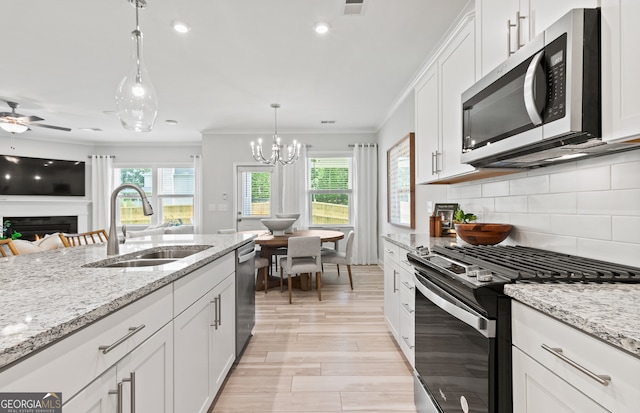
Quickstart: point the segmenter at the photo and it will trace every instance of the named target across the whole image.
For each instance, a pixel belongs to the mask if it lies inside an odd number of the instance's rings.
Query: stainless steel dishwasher
[[[255,243],[252,241],[236,250],[236,266],[235,270],[236,278],[236,362],[237,362],[251,336],[255,321]]]

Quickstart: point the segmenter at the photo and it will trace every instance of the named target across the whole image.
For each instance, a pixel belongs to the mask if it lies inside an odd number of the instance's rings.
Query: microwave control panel
[[[545,47],[545,58],[547,77],[547,101],[545,107],[544,122],[547,123],[564,117],[566,109],[566,49],[567,35],[564,34]]]

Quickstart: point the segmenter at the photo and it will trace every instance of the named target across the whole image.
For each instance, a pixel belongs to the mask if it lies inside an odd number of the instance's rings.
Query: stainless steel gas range
[[[449,247],[434,247],[427,253],[410,253],[406,256],[415,268],[414,280],[416,285],[415,320],[415,401],[418,412],[441,413],[459,412],[468,413],[499,413],[512,412],[511,313],[510,298],[503,294],[504,285],[510,283],[552,283],[581,282],[595,283],[640,282],[640,269],[581,257],[521,246],[453,246]]]

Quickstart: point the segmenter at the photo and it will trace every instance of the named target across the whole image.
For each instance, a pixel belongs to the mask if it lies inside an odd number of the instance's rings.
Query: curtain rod
[[[87,158],[91,159],[92,158],[95,156],[99,158],[114,158],[117,156],[111,155],[89,155]]]
[[[362,143],[360,144],[349,144],[348,147],[352,148],[358,146],[358,145],[369,146],[377,146],[377,143]]]

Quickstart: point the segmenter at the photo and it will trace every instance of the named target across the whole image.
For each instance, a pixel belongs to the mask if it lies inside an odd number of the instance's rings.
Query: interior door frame
[[[276,211],[280,211],[280,208],[279,173],[280,168],[272,165],[259,164],[255,162],[234,162],[233,165],[234,169],[233,170],[233,208],[234,213],[233,218],[234,222],[234,226],[238,231],[238,213],[239,209],[238,200],[239,196],[238,192],[238,188],[239,168],[263,169],[265,170],[272,169],[271,192],[271,215],[270,219]],[[257,220],[258,218],[251,218]]]

